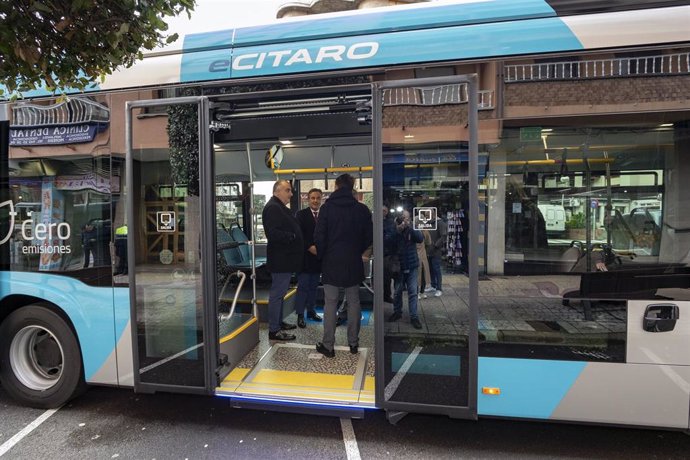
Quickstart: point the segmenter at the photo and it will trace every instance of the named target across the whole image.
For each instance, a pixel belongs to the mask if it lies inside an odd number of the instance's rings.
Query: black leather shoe
[[[306,327],[306,323],[304,317],[304,315],[298,315],[297,324],[299,328],[304,328]]]
[[[323,321],[322,317],[318,315],[315,311],[314,311],[307,313],[307,318],[311,319],[311,320],[319,322]]]
[[[394,299],[392,297],[388,296],[384,296],[384,302],[387,303],[393,303],[394,301]]]
[[[289,334],[281,330],[282,331],[274,332],[269,332],[269,339],[272,340],[286,341],[295,340],[297,336],[290,334]]]
[[[281,330],[291,330],[296,328],[297,326],[294,324],[289,323],[285,322],[281,322],[280,324]]]
[[[357,354],[358,352],[358,346],[356,345],[354,346],[350,346],[350,353],[353,354]]]
[[[329,358],[334,358],[335,356],[335,351],[333,350],[329,350],[320,342],[319,341],[316,345],[316,351]]]
[[[422,325],[419,319],[417,318],[412,318],[411,321],[412,326],[416,329],[422,329]]]
[[[391,322],[397,321],[398,320],[402,318],[402,313],[398,312],[394,312],[388,317],[388,321]]]

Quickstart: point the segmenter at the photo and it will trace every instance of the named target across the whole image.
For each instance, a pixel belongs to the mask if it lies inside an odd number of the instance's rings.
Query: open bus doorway
[[[473,233],[483,231],[472,222],[479,222],[476,82],[469,77],[461,77],[306,90],[216,96],[213,101],[201,96],[129,103],[128,182],[134,191],[129,197],[129,278],[134,336],[134,383],[136,391],[181,391],[229,396],[234,406],[253,407],[284,405],[314,409],[357,417],[367,408],[386,408],[392,421],[423,406],[425,412],[476,418],[477,279],[482,243],[472,247]],[[368,268],[369,278],[360,287],[363,308],[358,353],[350,352],[343,327],[336,330],[335,359],[325,359],[314,347],[323,337],[323,326],[313,321],[295,331],[296,341],[272,342],[265,325],[271,278],[265,267],[265,224],[259,217],[277,179],[289,180],[293,191],[289,208],[295,211],[305,206],[305,195],[312,187],[321,189],[326,200],[334,188],[335,177],[346,172],[354,176],[358,199],[373,211],[373,262]],[[157,146],[166,141],[170,149],[151,148],[152,131],[132,126],[132,111],[149,106],[180,106],[197,110],[166,112],[168,123],[159,123]],[[402,267],[411,256],[444,272],[419,293],[410,266]],[[407,249],[407,235],[415,234],[415,245],[427,246],[424,233],[439,234],[446,228],[431,259]],[[294,324],[295,279],[283,299],[281,319]],[[400,262],[401,269],[385,284],[384,255],[394,255]],[[386,203],[399,228],[388,236],[382,209]],[[266,152],[283,152],[279,167],[266,162]],[[173,118],[196,119],[180,131],[173,130]],[[383,285],[389,283],[395,294],[385,298]],[[396,251],[386,254],[385,243],[395,243]],[[189,144],[181,157],[175,143]],[[317,298],[316,309],[323,306],[321,293]],[[397,97],[402,91],[415,97]],[[199,138],[188,135],[196,129]]]
[[[324,203],[335,189],[335,177],[348,171],[355,179],[356,197],[373,211],[372,148],[371,127],[356,109],[371,100],[368,86],[366,90],[340,91],[296,99],[293,95],[265,100],[234,101],[227,107],[219,100],[215,117],[224,121],[224,128],[213,133],[213,152],[215,197],[216,271],[218,296],[220,360],[224,364],[215,393],[230,397],[235,405],[247,407],[278,400],[294,404],[315,404],[358,416],[364,408],[374,408],[374,305],[371,284],[371,267],[367,266],[368,279],[360,287],[362,313],[358,354],[350,353],[347,344],[345,318],[336,329],[335,359],[329,359],[315,351],[315,344],[323,338],[323,322],[304,316],[306,326],[289,330],[297,339],[290,341],[269,341],[267,322],[271,276],[266,267],[266,234],[261,217],[263,207],[272,198],[274,182],[284,179],[290,182],[293,192],[289,207],[292,213],[308,207],[308,190],[320,189]],[[281,321],[296,325],[297,278],[295,273],[283,300]],[[323,317],[323,287],[319,285],[314,306],[318,316]],[[267,162],[268,155],[277,155],[273,163]],[[340,304],[347,302],[341,292]]]

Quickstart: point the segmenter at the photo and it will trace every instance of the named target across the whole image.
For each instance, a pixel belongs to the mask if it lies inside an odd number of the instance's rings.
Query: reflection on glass
[[[392,401],[466,407],[468,401],[469,355],[468,349],[469,315],[468,251],[467,246],[469,225],[468,214],[469,197],[467,108],[466,85],[450,85],[442,88],[399,88],[384,92],[384,104],[382,117],[384,221],[383,225],[385,325],[384,349],[385,369],[385,399]]]
[[[16,162],[9,180],[9,199],[15,212],[13,229],[9,229],[11,270],[18,271],[38,271],[65,272],[97,267],[110,268],[111,214],[110,193],[119,193],[119,177],[109,175],[109,162],[101,157],[96,158],[38,159],[34,158]],[[101,281],[108,284],[107,278]]]
[[[499,143],[482,146],[489,156],[489,169],[486,182],[490,199],[485,233],[488,244],[488,277],[480,289],[480,355],[592,361],[624,361],[628,301],[674,298],[679,288],[686,288],[687,268],[682,256],[688,252],[687,242],[674,232],[663,233],[664,226],[675,227],[683,220],[674,215],[682,199],[678,176],[670,173],[680,154],[673,129],[660,129],[658,122],[648,121],[646,125],[633,128],[578,126],[541,128],[541,142],[533,142],[523,135],[526,128],[504,128]]]
[[[166,107],[167,117],[132,118],[132,138],[133,174],[136,187],[132,187],[134,220],[129,227],[135,242],[136,323],[139,370],[139,377],[142,383],[168,384],[202,388],[205,380],[203,355],[204,339],[204,302],[200,269],[201,227],[201,209],[199,193],[199,144],[197,134],[197,104],[183,104]]]

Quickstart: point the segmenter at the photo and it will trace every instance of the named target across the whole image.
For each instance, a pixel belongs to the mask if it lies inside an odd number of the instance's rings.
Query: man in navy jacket
[[[303,236],[298,221],[287,206],[293,194],[291,184],[285,180],[278,180],[273,187],[273,195],[264,208],[262,214],[262,219],[267,239],[267,269],[271,272],[272,282],[269,294],[268,314],[269,318],[269,339],[274,340],[295,340],[295,336],[283,331],[296,328],[296,326],[282,321],[283,301],[289,287],[292,273],[302,271]]]
[[[358,340],[361,318],[361,311],[359,295],[359,286],[365,278],[362,256],[372,244],[373,234],[372,215],[368,208],[353,196],[354,178],[348,174],[343,174],[335,180],[336,189],[321,208],[315,234],[316,252],[322,263],[322,282],[324,286],[324,334],[322,342],[317,343],[316,350],[327,357],[334,357],[337,302],[340,288],[344,288],[348,306],[348,343],[352,354],[358,353]]]
[[[304,242],[304,260],[302,272],[298,276],[298,283],[295,308],[298,318],[297,324],[301,329],[307,326],[303,315],[306,309],[308,319],[319,322],[323,320],[314,309],[321,270],[321,263],[316,254],[316,247],[314,243],[314,234],[322,198],[322,190],[313,187],[307,194],[309,206],[297,212],[296,216],[303,234]]]

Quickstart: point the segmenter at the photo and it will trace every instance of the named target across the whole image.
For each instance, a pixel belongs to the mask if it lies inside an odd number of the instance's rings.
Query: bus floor
[[[262,323],[259,331],[260,342],[226,377],[216,390],[216,394],[290,401],[364,407],[374,407],[374,324],[372,310],[363,310],[358,354],[351,354],[347,342],[347,324],[338,326],[336,332],[335,358],[327,358],[316,351],[315,344],[323,338],[323,323],[307,319],[307,327],[288,331],[296,336],[296,340],[289,342],[269,341],[267,325]],[[285,321],[296,324],[296,316],[293,312]],[[317,310],[321,316],[323,311]]]

